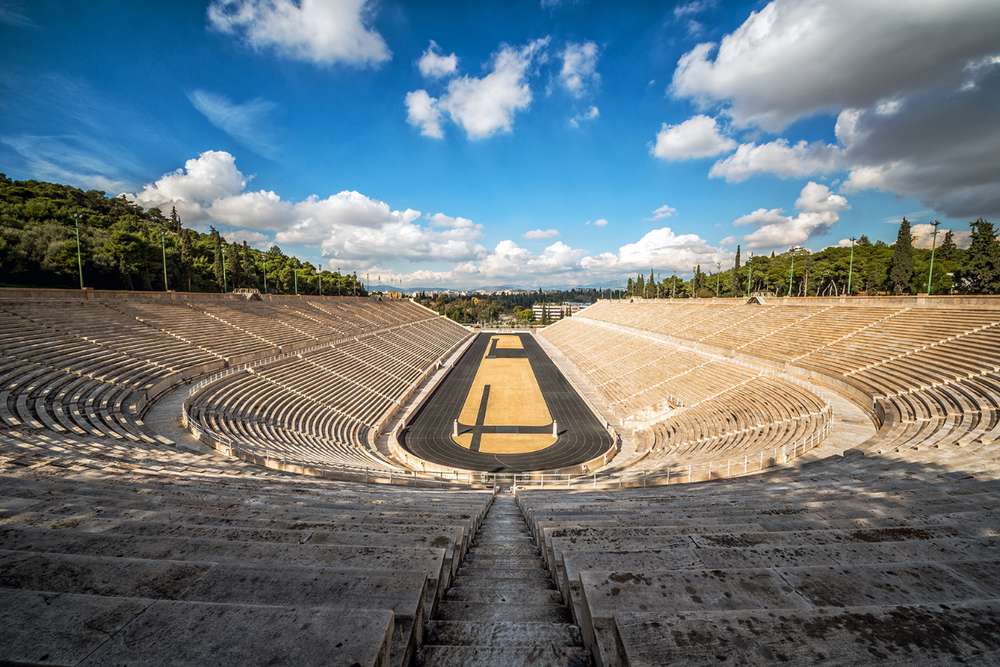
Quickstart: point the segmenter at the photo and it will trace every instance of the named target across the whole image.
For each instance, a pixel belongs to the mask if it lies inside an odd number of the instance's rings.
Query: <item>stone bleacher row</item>
[[[248,418],[227,423],[280,446],[306,447],[299,455],[330,460],[327,448],[338,446],[346,462],[373,456],[360,450],[367,429],[415,379],[466,331],[410,302],[376,303],[366,299],[273,299],[262,303],[178,297],[168,303],[131,294],[126,299],[0,299],[0,662],[62,664],[135,664],[160,662],[249,664],[338,662],[363,665],[407,665],[421,642],[425,619],[431,619],[493,498],[489,492],[417,490],[295,477],[214,454],[186,450],[147,429],[141,418],[146,404],[166,388],[246,361],[278,358],[225,378]],[[242,378],[253,378],[259,391],[243,395]],[[355,430],[337,431],[340,416]]]
[[[597,326],[583,317],[573,317],[546,328],[541,334],[558,347],[589,379],[626,424],[637,424],[651,433],[651,444],[644,459],[628,462],[628,470],[664,471],[674,466],[687,466],[742,457],[745,461],[766,454],[770,461],[772,453],[785,447],[794,447],[811,437],[819,438],[830,416],[829,408],[821,399],[797,385],[759,371],[625,331]]]
[[[0,421],[2,425],[146,442],[159,438],[144,427],[141,416],[150,399],[172,385],[244,361],[287,353],[300,348],[341,341],[412,323],[414,335],[435,335],[441,324],[421,328],[418,322],[434,321],[432,313],[408,301],[376,303],[366,299],[301,299],[271,302],[205,301],[194,300],[167,303],[136,298],[100,301],[66,300],[0,300],[0,353]],[[400,333],[390,333],[387,339],[401,344]]]
[[[876,453],[900,448],[961,446],[978,439],[995,440],[1000,430],[1000,308],[947,308],[863,305],[761,305],[705,303],[681,304],[666,302],[623,303],[603,302],[580,314],[587,318],[658,333],[764,359],[836,379],[871,399],[870,408],[883,420],[880,436],[868,444]]]
[[[806,466],[703,484],[604,492],[519,491],[518,499],[552,574],[599,665],[728,664],[995,664],[1000,658],[1000,482],[996,481],[997,453],[977,443],[956,459],[937,449],[884,457],[855,455],[812,463]]]
[[[755,306],[696,302],[673,303],[602,303],[545,332],[568,355],[610,355],[592,363],[614,370],[619,358],[628,369],[630,345],[615,346],[609,328],[586,319],[610,322],[635,332],[655,332],[706,346],[700,350],[742,353],[815,373],[810,379],[867,399],[882,427],[868,442],[840,457],[818,458],[795,467],[705,484],[600,492],[520,490],[517,498],[550,570],[599,665],[732,664],[788,663],[795,664],[997,664],[1000,658],[1000,453],[997,449],[1000,347],[997,336],[1000,310],[821,304]],[[580,347],[580,337],[598,329],[609,346]],[[709,429],[725,419],[724,414],[704,415]],[[687,433],[703,433],[700,424],[689,426]]]
[[[468,335],[465,330],[445,319],[435,319],[398,328],[286,358],[227,377],[196,394],[188,406],[189,419],[203,429],[223,436],[249,453],[279,457],[288,462],[325,467],[399,470],[399,466],[384,458],[373,448],[376,428],[382,417],[400,402],[418,379],[442,356]]]
[[[78,665],[177,663],[181,664],[307,664],[408,665],[420,644],[425,620],[432,618],[492,500],[491,492],[412,489],[295,477],[206,453],[187,452],[158,442],[128,441],[16,427],[0,430],[0,662]]]

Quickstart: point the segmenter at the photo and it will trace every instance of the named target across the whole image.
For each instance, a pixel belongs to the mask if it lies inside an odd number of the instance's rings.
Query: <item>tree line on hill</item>
[[[952,230],[938,234],[933,254],[933,273],[931,269],[932,249],[914,248],[910,222],[904,218],[900,225],[896,242],[890,245],[882,241],[871,242],[866,235],[859,236],[853,247],[830,247],[814,253],[802,248],[795,248],[780,254],[775,253],[752,256],[741,263],[741,250],[738,245],[733,267],[723,270],[718,266],[716,273],[705,273],[700,266],[693,267],[693,275],[688,280],[675,275],[656,277],[653,271],[629,279],[622,296],[643,298],[738,296],[767,292],[778,296],[816,296],[910,294],[927,292],[929,275],[931,279],[930,291],[934,294],[1000,294],[1000,246],[994,225],[983,218],[971,223],[971,243],[968,249],[958,248]]]
[[[367,294],[357,275],[327,271],[285,253],[275,244],[265,251],[237,242],[229,242],[213,227],[207,233],[184,227],[176,210],[144,209],[121,196],[111,197],[98,190],[85,191],[69,186],[33,180],[15,181],[0,173],[0,285],[13,286],[78,288],[81,265],[85,286],[102,289],[191,291],[196,292],[219,292],[242,288],[255,288],[263,292],[335,295]]]

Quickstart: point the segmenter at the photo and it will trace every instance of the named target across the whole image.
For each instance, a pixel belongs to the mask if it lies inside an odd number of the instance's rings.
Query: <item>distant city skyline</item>
[[[1000,45],[1000,4],[993,0],[916,0],[900,3],[853,0],[776,0],[765,2],[604,3],[588,0],[419,4],[385,1],[214,0],[209,2],[75,4],[49,0],[0,2],[0,171],[13,178],[48,180],[127,196],[145,207],[177,208],[186,227],[218,229],[227,239],[266,249],[272,244],[311,262],[395,285],[444,288],[613,286],[638,273],[689,275],[697,264],[706,272],[731,266],[738,243],[744,257],[801,246],[815,251],[860,235],[892,243],[902,217],[912,220],[918,248],[928,246],[933,219],[967,245],[971,219],[1000,217]]]

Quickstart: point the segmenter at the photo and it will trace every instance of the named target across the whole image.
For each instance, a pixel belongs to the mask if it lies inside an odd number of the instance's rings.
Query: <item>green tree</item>
[[[980,218],[971,224],[972,231],[970,246],[967,251],[963,267],[956,274],[957,281],[964,292],[993,294],[1000,293],[1000,243],[997,239],[994,224]]]
[[[213,268],[213,273],[215,281],[220,291],[225,291],[226,287],[226,277],[224,264],[223,251],[221,235],[214,227],[210,227],[210,235],[212,240],[214,253]]]
[[[914,274],[912,235],[909,221],[904,217],[900,225],[890,265],[889,278],[893,292],[897,294],[910,293]]]

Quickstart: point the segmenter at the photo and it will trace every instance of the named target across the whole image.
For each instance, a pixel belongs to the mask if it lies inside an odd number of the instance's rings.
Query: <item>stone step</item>
[[[537,556],[539,552],[536,546],[532,542],[520,543],[493,543],[482,545],[477,542],[469,551],[470,554],[487,555],[496,557],[503,556],[517,556],[528,555]]]
[[[584,667],[591,665],[590,656],[585,648],[549,645],[541,646],[518,646],[508,647],[486,646],[454,646],[432,645],[423,647],[421,664],[443,667],[464,667],[472,665],[487,667],[524,667],[540,665],[574,667]]]
[[[462,563],[478,567],[487,567],[504,569],[509,568],[528,568],[541,566],[541,559],[535,556],[506,556],[478,555],[470,552]]]
[[[457,601],[446,600],[438,604],[435,621],[468,621],[491,622],[498,621],[527,622],[570,623],[571,619],[568,609],[562,605],[548,604],[534,604]]]
[[[387,663],[393,619],[392,611],[354,609],[349,612],[329,608],[201,603],[13,590],[0,588],[0,663],[29,663],[101,665],[116,664],[161,664],[166,661],[182,664],[258,664],[270,663],[311,664],[335,655],[342,664],[374,665]]]
[[[491,603],[555,604],[562,604],[562,597],[560,592],[548,586],[540,587],[536,584],[504,581],[487,585],[479,580],[468,580],[466,585],[455,585],[449,588],[445,596],[445,600]]]
[[[425,633],[425,644],[450,645],[499,646],[551,645],[582,646],[582,640],[579,628],[571,623],[551,623],[537,622],[519,623],[504,621],[485,623],[454,621],[431,621]]]

